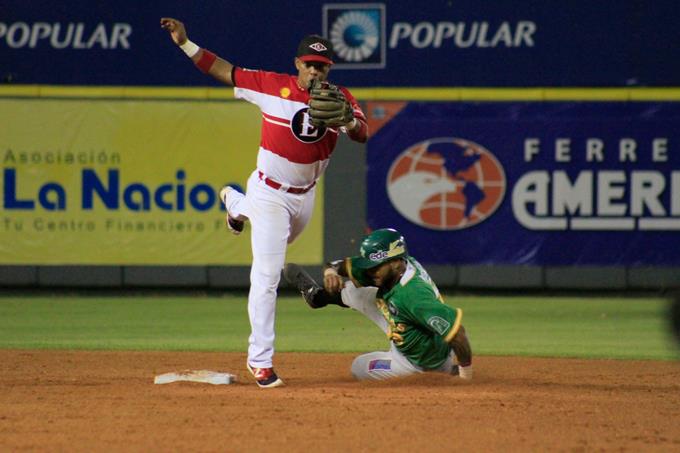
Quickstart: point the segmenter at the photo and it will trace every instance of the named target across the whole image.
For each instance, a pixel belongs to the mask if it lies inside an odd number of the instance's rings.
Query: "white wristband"
[[[470,366],[462,367],[464,366],[459,366],[458,370],[459,372],[459,377],[464,380],[471,380],[473,376],[473,370],[472,365],[468,365]]]
[[[188,39],[187,39],[185,43],[179,46],[189,58],[191,58],[199,52],[200,48],[200,47],[193,42]]]

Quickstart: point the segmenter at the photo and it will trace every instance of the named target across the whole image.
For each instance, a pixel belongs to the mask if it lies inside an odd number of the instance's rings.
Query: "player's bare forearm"
[[[233,65],[229,62],[225,60],[205,49],[199,48],[189,40],[184,24],[177,19],[165,17],[160,19],[161,28],[167,31],[174,43],[187,53],[197,68],[221,82],[228,85],[233,85],[232,74]],[[198,51],[184,50],[187,46],[193,46],[193,49],[198,49]]]
[[[470,365],[472,361],[472,353],[470,344],[464,328],[461,324],[459,330],[449,344],[450,344],[458,360],[460,366],[466,367]]]
[[[227,85],[233,85],[232,75],[233,65],[220,57],[215,55],[215,60],[209,67],[207,74],[219,81]],[[196,66],[200,68],[201,58],[205,58],[204,53],[206,49],[201,49],[197,54],[192,57],[192,60]]]

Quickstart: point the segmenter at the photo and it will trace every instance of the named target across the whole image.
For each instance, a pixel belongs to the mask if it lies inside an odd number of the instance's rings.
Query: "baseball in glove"
[[[327,82],[321,82],[315,79],[310,87],[310,99],[308,100],[310,121],[314,127],[324,127],[336,128],[344,126],[353,120],[353,110],[350,104],[338,87]]]

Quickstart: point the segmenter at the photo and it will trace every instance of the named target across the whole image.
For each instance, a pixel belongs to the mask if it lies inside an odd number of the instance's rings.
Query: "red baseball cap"
[[[305,62],[316,61],[331,65],[333,64],[334,51],[330,42],[324,38],[318,35],[309,35],[303,38],[298,47],[296,57]]]

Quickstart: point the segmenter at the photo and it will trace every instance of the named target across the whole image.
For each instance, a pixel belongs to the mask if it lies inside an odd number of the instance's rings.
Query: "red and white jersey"
[[[297,76],[235,67],[232,73],[235,97],[246,100],[258,106],[262,113],[261,140],[257,160],[257,168],[267,177],[281,183],[296,187],[308,187],[324,173],[341,131],[331,128],[316,128],[309,123],[308,108],[309,92],[297,84]],[[365,116],[356,100],[346,88],[340,87],[346,98],[352,105],[355,117],[365,120]]]

